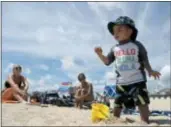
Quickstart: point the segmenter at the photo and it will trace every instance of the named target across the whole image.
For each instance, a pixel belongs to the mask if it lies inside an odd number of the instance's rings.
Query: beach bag
[[[103,120],[107,120],[109,118],[110,114],[110,112],[109,107],[103,104],[99,103],[95,103],[93,104],[92,105],[91,118],[92,122],[98,122]]]
[[[46,91],[46,92],[42,94],[41,99],[41,103],[44,104],[49,104],[59,106],[63,105],[62,104],[62,103],[58,94],[56,91]]]

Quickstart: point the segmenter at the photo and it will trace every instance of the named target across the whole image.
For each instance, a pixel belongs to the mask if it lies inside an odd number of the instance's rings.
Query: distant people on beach
[[[22,71],[22,67],[19,65],[14,65],[12,70],[12,74],[9,74],[8,78],[7,79],[4,84],[5,85],[5,89],[2,92],[2,102],[11,102],[9,101],[13,102],[11,101],[17,102],[26,103],[27,98],[27,94],[29,86],[29,84],[26,78],[22,75],[21,76]]]
[[[86,81],[86,76],[82,73],[81,72],[78,76],[78,79],[80,83],[81,84],[77,87],[75,95],[75,102],[76,100],[75,107],[76,107],[81,109],[83,105],[84,102],[92,102],[94,99],[93,89],[93,85],[90,83]]]

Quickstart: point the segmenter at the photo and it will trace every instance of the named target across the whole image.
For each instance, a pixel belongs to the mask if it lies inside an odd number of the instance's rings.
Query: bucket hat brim
[[[112,35],[114,35],[113,28],[115,25],[127,25],[128,26],[135,31],[136,31],[138,30],[134,27],[128,24],[123,23],[109,22],[107,26],[109,31]]]

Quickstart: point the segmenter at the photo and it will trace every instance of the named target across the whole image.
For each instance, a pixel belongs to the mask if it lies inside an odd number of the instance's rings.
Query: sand
[[[143,125],[138,123],[140,117],[132,115],[131,116],[125,115],[123,115],[122,118],[128,117],[136,120],[136,122],[132,123],[117,123],[107,124],[103,122],[101,122],[94,124],[91,121],[91,117],[90,119],[91,114],[91,110],[81,110],[73,108],[59,107],[55,106],[43,107],[30,105],[22,104],[2,104],[2,125],[5,126],[107,126],[105,125],[114,126],[138,126],[138,125],[142,126]],[[149,118],[154,121],[148,126],[168,126],[170,125],[170,121],[171,119],[169,117],[159,116],[154,116]],[[159,103],[155,102],[159,105],[157,106],[161,105],[161,107],[165,108],[171,105],[166,104],[162,104],[158,102]],[[159,122],[159,125],[155,124],[155,122]]]

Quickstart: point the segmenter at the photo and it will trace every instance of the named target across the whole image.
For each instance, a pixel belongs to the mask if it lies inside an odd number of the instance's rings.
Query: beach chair
[[[116,94],[116,85],[106,85],[104,88],[104,94],[103,92],[105,99],[105,104],[108,105],[111,109],[112,112],[113,107],[114,106],[110,105],[110,100],[114,100],[117,96],[121,96],[120,95]],[[127,106],[128,107],[124,107],[123,112],[125,114],[130,114],[135,113],[135,106],[133,106],[134,104],[133,100],[128,102],[125,101],[124,105],[125,103]],[[133,89],[127,94],[131,94],[131,91],[132,93],[134,89]]]
[[[105,97],[110,98],[114,99],[112,98],[114,98],[116,94],[115,89],[115,85],[106,85],[104,88],[104,93],[103,93]]]
[[[104,88],[103,94],[104,98],[104,104],[108,105],[107,106],[111,107],[110,102],[110,100],[114,99],[116,94],[115,89],[115,85],[106,85]]]

